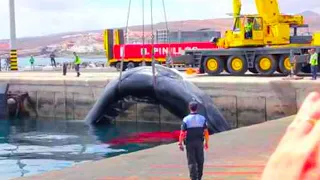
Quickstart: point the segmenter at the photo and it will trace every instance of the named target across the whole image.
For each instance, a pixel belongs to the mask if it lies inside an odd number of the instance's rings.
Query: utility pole
[[[9,0],[9,4],[10,20],[10,67],[12,71],[16,71],[18,70],[17,53],[16,36],[15,18],[15,0]]]

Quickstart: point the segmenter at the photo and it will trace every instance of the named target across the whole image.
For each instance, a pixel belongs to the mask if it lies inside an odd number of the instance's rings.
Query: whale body
[[[94,105],[87,115],[85,119],[88,124],[94,125],[98,125],[101,123],[109,123],[114,120],[121,113],[127,109],[134,103],[131,102],[143,102],[155,104],[160,104],[170,112],[180,118],[176,121],[181,121],[185,116],[189,114],[188,103],[193,100],[197,101],[199,105],[198,109],[198,113],[202,115],[206,118],[210,134],[230,130],[230,126],[216,106],[214,104],[212,98],[205,93],[192,83],[181,76],[178,71],[159,65],[155,65],[155,76],[153,76],[153,70],[151,66],[143,66],[134,68],[127,71],[123,72],[122,76],[111,81],[107,84],[103,93]]]

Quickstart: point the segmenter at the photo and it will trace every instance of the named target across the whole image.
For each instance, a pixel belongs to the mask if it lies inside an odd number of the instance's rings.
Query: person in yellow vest
[[[77,73],[77,77],[81,76],[80,75],[80,67],[81,61],[79,57],[76,53],[77,52],[73,52],[73,53],[75,57],[74,63],[75,65],[75,69]]]
[[[310,54],[310,61],[309,61],[311,69],[312,76],[312,80],[316,80],[317,78],[318,62],[318,54],[313,47],[312,50],[311,48],[309,52]]]
[[[252,18],[248,18],[247,21],[247,23],[245,25],[245,38],[247,39],[251,39],[252,37],[253,22],[253,19]]]

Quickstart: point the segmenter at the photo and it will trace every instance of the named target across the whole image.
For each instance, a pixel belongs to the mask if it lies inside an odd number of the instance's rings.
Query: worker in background
[[[1,55],[0,58],[0,71],[2,71],[2,60],[6,61],[4,60],[6,59],[2,59]]]
[[[62,67],[63,71],[63,75],[66,76],[69,62],[65,59],[63,63],[63,69]]]
[[[31,70],[35,70],[34,63],[35,61],[33,56],[31,54],[30,60],[29,61],[31,66]]]
[[[73,53],[75,57],[74,63],[75,65],[75,69],[77,73],[77,77],[81,76],[80,75],[80,67],[81,61],[79,57],[76,53],[77,52],[73,52]]]
[[[186,147],[186,152],[189,170],[191,180],[201,180],[203,174],[204,154],[204,147],[207,151],[208,147],[209,135],[205,117],[197,113],[198,105],[196,101],[191,101],[189,105],[190,114],[183,119],[183,123],[181,129],[179,140],[179,147],[181,151],[184,151],[183,141]],[[203,143],[205,139],[205,145]]]
[[[245,25],[245,38],[247,39],[251,39],[252,37],[253,22],[253,19],[252,18],[248,18],[247,21],[247,23]]]
[[[52,67],[56,67],[55,54],[52,52],[50,55],[51,63]]]
[[[315,50],[314,48],[313,48],[309,50],[310,56],[310,61],[309,61],[311,69],[312,76],[312,80],[316,80],[317,78],[318,62],[318,55]]]
[[[9,55],[8,54],[6,59],[5,66],[5,70],[7,71],[11,70],[10,69],[11,60]]]

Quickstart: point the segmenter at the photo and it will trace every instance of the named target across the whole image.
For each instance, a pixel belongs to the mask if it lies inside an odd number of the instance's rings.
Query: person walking
[[[181,130],[178,144],[181,151],[184,151],[183,141],[186,147],[186,154],[188,163],[189,173],[191,180],[201,180],[203,175],[204,153],[204,149],[208,149],[209,136],[209,132],[207,126],[207,122],[205,117],[197,113],[198,109],[198,103],[195,101],[190,101],[189,106],[190,114],[184,118],[181,126]],[[205,145],[204,143],[205,140]]]
[[[317,78],[318,62],[318,55],[313,47],[309,52],[310,52],[310,61],[309,61],[311,69],[312,76],[312,80],[316,80]]]
[[[52,67],[56,67],[55,54],[52,52],[50,55],[51,63]]]
[[[76,53],[77,52],[73,52],[73,53],[75,57],[74,63],[75,65],[75,69],[77,73],[77,77],[81,76],[80,75],[80,67],[81,61],[79,57]]]
[[[35,61],[33,56],[31,54],[30,60],[29,61],[31,66],[31,70],[35,70],[34,63]]]

